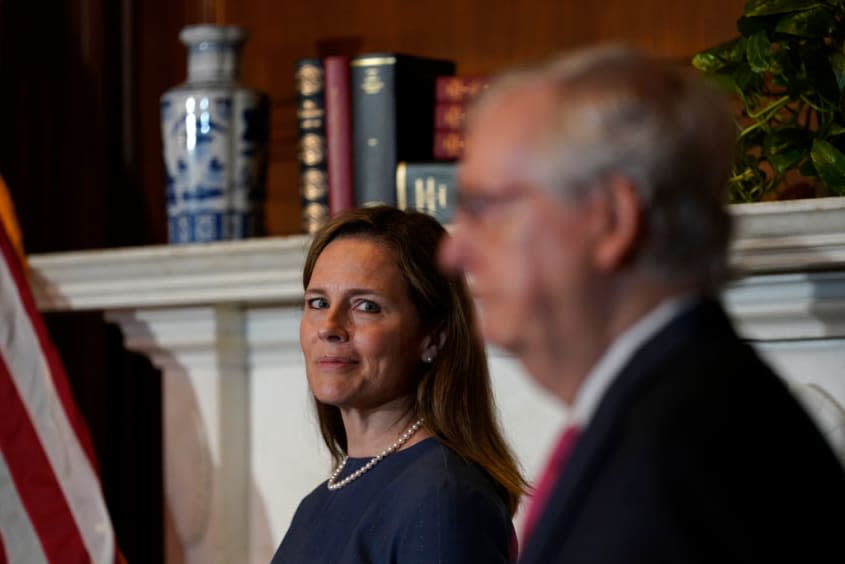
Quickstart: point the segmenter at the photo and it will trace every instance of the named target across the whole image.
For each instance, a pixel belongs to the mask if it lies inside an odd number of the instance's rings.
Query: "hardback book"
[[[355,205],[353,184],[354,180],[353,173],[352,134],[349,80],[349,56],[341,55],[331,55],[323,59],[325,74],[325,93],[327,158],[329,211],[332,216]]]
[[[461,158],[463,154],[465,135],[464,130],[435,130],[433,144],[433,156],[435,160],[457,160]]]
[[[372,53],[354,56],[350,62],[351,101],[352,105],[354,190],[357,206],[380,204],[396,205],[395,169],[400,161],[427,161],[433,159],[435,82],[437,77],[454,73],[454,63],[450,61],[393,53]]]
[[[488,86],[490,78],[488,75],[448,75],[438,77],[436,81],[436,100],[443,102],[449,102],[456,103],[467,102],[474,98],[479,92]]]
[[[428,214],[434,217],[443,224],[447,224],[453,219],[456,208],[457,190],[456,176],[457,164],[453,162],[399,162],[396,169],[396,184],[397,206],[401,209],[414,209]]]
[[[322,60],[318,58],[303,58],[296,61],[296,86],[298,141],[299,180],[301,203],[301,216],[302,228],[305,233],[314,233],[326,222],[329,216],[326,137],[325,126],[324,71]]]
[[[463,130],[465,126],[468,107],[470,103],[464,102],[437,102],[435,105],[435,111],[434,126],[435,130]]]
[[[455,76],[440,76],[436,82],[436,95],[434,127],[433,154],[435,160],[456,160],[462,158],[464,143],[464,133],[468,111],[474,100],[489,83],[489,77],[485,75],[459,75]]]

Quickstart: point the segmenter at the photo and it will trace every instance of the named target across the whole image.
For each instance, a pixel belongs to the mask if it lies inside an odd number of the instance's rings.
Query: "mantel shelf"
[[[31,282],[39,308],[43,311],[117,309],[183,305],[234,303],[283,303],[299,302],[302,293],[301,271],[310,238],[303,236],[294,236],[184,245],[167,245],[34,255],[29,258]]]
[[[31,281],[39,308],[45,311],[67,311],[226,303],[292,303],[301,299],[301,271],[310,237],[301,235],[204,244],[154,246],[34,255],[30,257]],[[845,198],[822,198],[811,200],[736,205],[731,207],[737,221],[737,237],[732,250],[732,265],[744,276],[777,273],[841,270],[845,264]]]

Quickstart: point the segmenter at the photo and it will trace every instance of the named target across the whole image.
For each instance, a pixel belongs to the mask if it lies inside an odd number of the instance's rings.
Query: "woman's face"
[[[414,379],[425,346],[418,315],[409,295],[407,286],[391,251],[371,238],[349,236],[337,239],[328,244],[317,259],[305,295],[305,304],[300,329],[300,341],[304,353],[309,386],[317,401],[342,408],[370,410],[405,399],[414,393]]]

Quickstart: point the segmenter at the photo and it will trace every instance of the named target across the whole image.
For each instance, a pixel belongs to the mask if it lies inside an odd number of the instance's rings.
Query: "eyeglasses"
[[[509,187],[496,194],[483,194],[468,192],[462,189],[458,191],[457,200],[457,206],[458,212],[466,216],[466,218],[473,220],[479,220],[488,215],[494,210],[506,207],[529,195],[527,190],[514,187]]]

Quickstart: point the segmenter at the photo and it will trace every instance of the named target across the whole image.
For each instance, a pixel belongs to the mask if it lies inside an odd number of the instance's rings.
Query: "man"
[[[440,250],[443,267],[469,275],[481,309],[481,328],[487,340],[516,354],[536,382],[569,406],[574,431],[567,432],[529,508],[521,558],[522,563],[791,562],[840,561],[843,554],[845,475],[827,444],[775,374],[737,336],[716,297],[725,275],[731,222],[724,206],[726,180],[731,167],[735,129],[724,100],[688,71],[621,47],[602,47],[576,52],[541,67],[501,77],[478,102],[470,120],[460,178],[460,204],[451,237]]]

